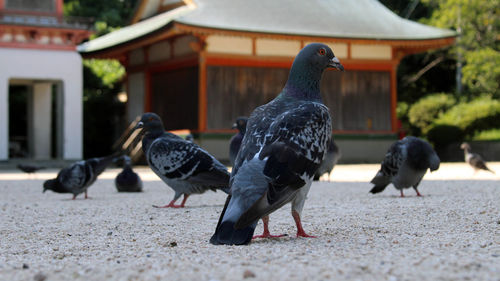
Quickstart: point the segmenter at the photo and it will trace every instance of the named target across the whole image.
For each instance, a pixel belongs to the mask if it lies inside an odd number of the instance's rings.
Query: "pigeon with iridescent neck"
[[[230,184],[231,192],[226,201],[214,234],[210,240],[211,244],[221,244],[238,245],[250,243],[258,220],[262,218],[264,223],[264,234],[258,237],[270,237],[268,226],[268,215],[289,202],[292,206],[292,215],[296,223],[298,237],[312,237],[304,231],[300,217],[313,177],[324,157],[332,132],[332,125],[329,110],[322,102],[320,90],[320,81],[325,68],[344,69],[327,44],[311,43],[301,50],[293,62],[286,85],[279,95],[272,101],[255,109],[248,120],[246,131],[232,171]]]

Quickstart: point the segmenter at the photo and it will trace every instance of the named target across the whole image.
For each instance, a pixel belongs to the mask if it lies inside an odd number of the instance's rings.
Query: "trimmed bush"
[[[500,129],[492,129],[490,130],[481,131],[477,133],[476,133],[472,139],[472,140],[477,141],[500,141]]]
[[[456,142],[461,142],[464,138],[464,133],[459,127],[451,125],[435,125],[428,131],[427,136],[428,139],[435,147],[437,149],[443,148],[449,144]]]
[[[490,98],[492,97],[484,96],[467,103],[463,102],[456,105],[438,118],[435,123],[437,125],[449,125],[459,127],[465,134],[467,136],[471,137],[477,132],[496,128],[500,128],[500,101]]]
[[[456,99],[452,95],[444,93],[429,95],[421,99],[410,107],[408,114],[410,124],[420,129],[422,133],[426,134],[431,128],[431,126],[436,119],[449,109],[456,104]]]

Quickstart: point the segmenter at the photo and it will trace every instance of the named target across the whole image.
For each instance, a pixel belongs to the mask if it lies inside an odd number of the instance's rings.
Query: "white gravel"
[[[56,170],[49,170],[31,177],[13,170],[0,171],[0,280],[124,280],[375,280],[500,280],[500,176],[482,172],[476,174],[463,163],[443,164],[437,172],[426,176],[420,187],[423,198],[416,197],[413,190],[406,190],[407,198],[398,198],[399,192],[390,186],[381,194],[373,195],[368,193],[370,186],[368,182],[378,169],[378,165],[340,165],[335,168],[331,182],[314,183],[304,209],[303,218],[305,230],[319,238],[295,238],[295,227],[288,205],[271,215],[270,227],[273,234],[286,233],[289,237],[254,241],[250,246],[213,246],[208,243],[226,196],[221,192],[190,196],[184,209],[154,209],[151,205],[169,203],[174,192],[146,168],[137,169],[145,181],[144,192],[137,194],[116,193],[113,181],[118,169],[108,170],[89,190],[90,199],[84,200],[82,194],[73,202],[70,194],[41,193],[43,180],[55,175]],[[500,162],[488,164],[500,175]],[[263,231],[259,223],[256,234]]]

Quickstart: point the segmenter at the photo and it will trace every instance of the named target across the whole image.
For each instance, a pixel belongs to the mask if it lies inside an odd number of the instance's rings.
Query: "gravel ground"
[[[407,198],[398,198],[399,192],[390,186],[381,194],[373,195],[368,193],[370,186],[368,182],[378,169],[378,165],[339,165],[335,169],[330,181],[314,182],[303,212],[304,229],[319,238],[295,238],[295,228],[288,205],[271,215],[270,226],[272,233],[286,233],[288,237],[254,241],[248,246],[213,246],[208,243],[225,200],[225,194],[209,192],[190,197],[185,209],[154,209],[152,205],[170,202],[173,192],[146,168],[136,168],[145,181],[145,192],[138,194],[116,193],[113,181],[118,169],[107,170],[89,190],[90,199],[84,200],[82,194],[73,202],[70,194],[41,193],[43,180],[55,175],[56,170],[49,170],[31,177],[14,170],[0,170],[0,280],[267,280],[500,280],[500,176],[484,172],[475,173],[463,163],[444,163],[436,173],[428,174],[420,186],[423,198],[416,197],[413,190],[406,190]],[[500,175],[500,162],[488,164]],[[263,231],[260,223],[255,234]]]

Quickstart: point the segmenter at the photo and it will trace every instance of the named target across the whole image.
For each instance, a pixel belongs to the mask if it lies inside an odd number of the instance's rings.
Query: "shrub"
[[[437,118],[454,105],[456,104],[456,99],[452,95],[444,93],[437,94],[429,95],[421,99],[409,108],[408,115],[410,124],[420,129],[422,133],[426,134],[430,129],[432,124],[435,120]]]
[[[500,129],[491,129],[489,130],[481,131],[475,134],[472,140],[477,141],[500,141]]]
[[[468,136],[472,136],[477,132],[487,130],[494,128],[500,128],[500,101],[492,99],[491,97],[483,96],[469,102],[468,103],[464,102],[458,104],[439,117],[434,124],[439,125],[450,125],[458,127]]]
[[[499,99],[500,95],[500,52],[489,48],[486,48],[468,52],[465,54],[465,59],[467,63],[463,68],[463,83],[468,86],[471,92],[478,94],[479,93],[490,93]]]
[[[444,148],[447,145],[456,142],[461,142],[464,138],[464,133],[459,127],[451,125],[437,125],[428,130],[427,136],[428,140],[434,145],[436,149]]]

